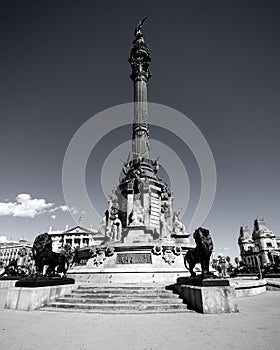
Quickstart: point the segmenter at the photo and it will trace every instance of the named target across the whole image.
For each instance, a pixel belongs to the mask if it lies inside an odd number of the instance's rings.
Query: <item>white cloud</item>
[[[64,212],[70,211],[70,207],[69,209],[67,205],[62,205],[57,208],[60,209]]]
[[[4,235],[0,236],[0,243],[11,243],[18,242],[12,239],[14,238],[9,238],[6,236],[2,236]]]
[[[80,211],[73,207],[70,207],[66,205],[61,205],[54,207],[54,203],[49,203],[43,198],[39,199],[30,197],[32,196],[26,193],[22,193],[17,196],[15,201],[7,200],[0,202],[0,216],[7,216],[20,217],[33,218],[38,215],[45,213],[49,213],[53,214],[50,216],[54,221],[56,218],[56,211],[61,211],[64,213],[68,213],[76,215],[81,215],[85,216],[87,214],[83,211]]]
[[[50,213],[54,212],[58,210],[60,210],[65,213],[68,212],[72,214],[80,214],[80,211],[73,207],[69,207],[66,205],[61,205],[59,206],[58,206],[54,208],[53,208],[49,211]],[[84,214],[86,212],[81,212],[82,213]]]
[[[5,236],[0,236],[0,243],[3,243],[8,242],[8,238]]]
[[[59,234],[64,232],[66,230],[53,230],[52,226],[50,226],[48,232],[50,234]]]
[[[23,194],[18,195],[15,202],[0,202],[0,216],[9,216],[20,217],[33,218],[36,216],[46,212],[53,206],[53,203],[47,203],[45,199],[41,199],[33,198],[28,194]]]
[[[230,247],[226,247],[225,246],[224,251],[230,250],[232,248]]]

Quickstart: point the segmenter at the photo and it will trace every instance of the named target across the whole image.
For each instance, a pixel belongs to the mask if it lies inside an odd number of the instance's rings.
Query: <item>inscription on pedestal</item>
[[[151,255],[152,254],[146,253],[119,253],[121,254],[117,254],[116,264],[152,264]]]

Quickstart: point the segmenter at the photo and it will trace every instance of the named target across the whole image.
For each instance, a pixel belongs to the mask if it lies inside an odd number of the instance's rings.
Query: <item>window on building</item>
[[[72,243],[72,239],[66,239],[66,244],[67,244],[71,245]]]
[[[80,246],[80,238],[75,238],[74,240],[74,244]]]
[[[87,246],[89,245],[89,239],[87,238],[83,238],[83,244]]]
[[[266,247],[272,247],[272,243],[271,242],[267,242],[266,245]]]

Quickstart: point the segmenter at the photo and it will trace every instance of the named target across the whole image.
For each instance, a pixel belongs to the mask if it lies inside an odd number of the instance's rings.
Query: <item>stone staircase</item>
[[[72,293],[59,298],[56,301],[41,309],[43,311],[66,311],[79,312],[102,313],[168,313],[191,312],[179,297],[179,296],[173,293],[173,290],[162,286],[96,286],[80,285],[77,289],[73,290]]]

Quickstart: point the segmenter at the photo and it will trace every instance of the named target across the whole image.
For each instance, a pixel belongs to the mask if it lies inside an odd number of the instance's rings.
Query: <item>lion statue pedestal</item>
[[[202,313],[216,314],[217,313],[233,313],[238,311],[236,300],[235,289],[231,287],[228,280],[223,278],[220,278],[209,271],[209,265],[210,259],[213,249],[213,242],[209,230],[199,227],[193,234],[196,243],[196,247],[186,253],[184,261],[185,265],[190,271],[192,277],[186,278],[178,278],[175,287],[176,290],[179,294],[186,302],[189,308]],[[194,268],[197,263],[200,263],[202,272],[201,275],[195,276]]]

